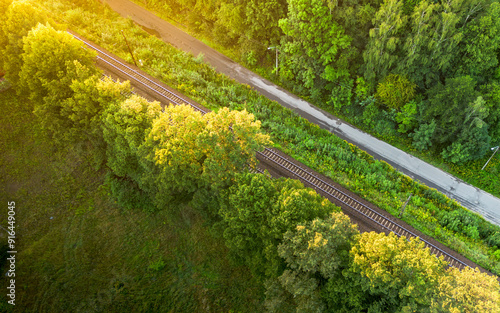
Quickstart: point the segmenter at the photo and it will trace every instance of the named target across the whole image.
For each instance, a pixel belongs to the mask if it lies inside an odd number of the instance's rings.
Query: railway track
[[[421,238],[416,234],[362,203],[337,188],[314,174],[311,170],[307,170],[293,163],[289,160],[271,149],[267,148],[261,152],[257,152],[260,156],[278,165],[305,183],[309,185],[318,192],[325,194],[335,199],[344,205],[348,207],[385,229],[396,234],[398,236],[405,236],[407,239],[412,238],[417,238],[423,242],[431,250],[429,251],[438,257],[443,256],[444,260],[448,262],[450,266],[456,267],[460,269],[470,266],[458,259],[431,243]]]
[[[284,170],[299,179],[305,184],[310,186],[318,192],[333,198],[384,229],[394,233],[398,236],[403,236],[407,238],[419,238],[429,248],[430,252],[438,257],[442,256],[444,260],[448,262],[450,266],[462,269],[470,266],[443,250],[390,219],[371,208],[360,202],[314,174],[312,170],[308,170],[297,165],[269,148],[265,148],[263,152],[257,152],[258,156],[273,166]],[[185,98],[174,93],[137,71],[108,54],[101,49],[72,34],[77,39],[85,43],[90,48],[98,53],[98,59],[122,74],[144,86],[168,101],[177,105],[189,105],[203,114],[208,113],[209,109],[201,108]],[[253,169],[252,172],[265,173],[260,169]]]
[[[111,56],[98,47],[91,44],[74,34],[70,33],[75,38],[81,41],[87,45],[87,47],[97,52],[98,54],[97,58],[124,75],[146,87],[163,98],[176,105],[189,105],[204,114],[209,112],[209,110],[199,107],[182,97],[169,90],[137,71]]]

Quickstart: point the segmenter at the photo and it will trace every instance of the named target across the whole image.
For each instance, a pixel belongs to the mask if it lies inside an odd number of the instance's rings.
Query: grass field
[[[168,208],[156,214],[147,214],[139,210],[122,211],[110,199],[103,172],[96,172],[91,165],[90,156],[73,147],[58,150],[40,134],[28,100],[17,97],[13,89],[0,92],[0,148],[0,174],[1,226],[6,227],[7,201],[16,201],[16,310],[21,312],[262,312],[263,286],[253,279],[246,267],[233,264],[228,256],[228,250],[219,239],[212,236],[198,213],[187,206]],[[0,302],[0,311],[12,311],[12,306],[7,304],[4,292]],[[6,234],[1,230],[2,254],[6,251]],[[6,287],[7,279],[2,274],[2,286]],[[1,272],[7,272],[4,262]]]

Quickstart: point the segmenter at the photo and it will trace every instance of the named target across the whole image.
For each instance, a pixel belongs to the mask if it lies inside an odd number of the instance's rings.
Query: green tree
[[[284,233],[295,228],[299,224],[318,217],[323,217],[335,210],[333,204],[320,196],[312,190],[303,186],[299,181],[287,179],[273,180],[261,174],[242,174],[237,177],[236,184],[227,190],[219,214],[222,219],[222,227],[227,246],[246,263],[254,273],[261,277],[278,277],[283,266],[282,261],[278,255],[277,246],[282,242]]]
[[[370,38],[363,55],[365,63],[364,66],[364,72],[366,80],[373,86],[382,78],[387,76],[398,61],[397,51],[397,47],[402,41],[405,35],[405,30],[407,23],[408,17],[403,14],[403,2],[396,0],[385,0],[375,15],[373,22],[374,28],[370,29]]]
[[[66,100],[74,96],[75,92],[71,87],[73,80],[84,80],[99,73],[94,63],[96,53],[82,48],[82,43],[75,39],[68,33],[54,30],[51,26],[39,25],[32,29],[24,39],[24,52],[22,56],[22,66],[19,75],[19,86],[18,90],[28,95],[35,105],[34,112],[40,120],[43,128],[51,134],[55,141],[67,138],[66,132],[70,129],[79,129],[77,118],[71,120],[75,113],[74,108],[66,108],[64,104],[70,104]],[[88,112],[92,114],[97,112]]]
[[[429,149],[432,145],[432,139],[434,135],[436,128],[436,122],[433,118],[430,123],[424,123],[419,126],[418,130],[414,131],[416,132],[410,135],[413,139],[412,145],[419,151],[423,151]]]
[[[126,100],[111,102],[103,116],[103,137],[106,143],[106,156],[107,166],[110,170],[109,180],[112,188],[113,194],[122,208],[142,208],[146,210],[153,210],[152,200],[156,190],[153,186],[147,184],[148,180],[143,178],[146,172],[140,151],[141,147],[145,143],[146,135],[150,132],[153,122],[161,114],[161,105],[157,102],[149,102],[143,98],[135,95]],[[124,86],[115,85],[116,91]]]
[[[452,163],[459,164],[472,160],[481,159],[489,149],[491,140],[488,131],[487,125],[482,121],[479,123],[472,122],[470,126],[465,125],[457,140],[443,150],[441,154],[443,158],[452,162]]]
[[[206,125],[200,112],[194,110],[188,106],[177,106],[169,105],[161,115],[153,121],[153,126],[147,135],[143,151],[144,155],[145,177],[150,180],[146,183],[151,186],[158,186],[155,195],[156,204],[160,209],[175,199],[184,201],[188,200],[201,185],[200,177],[203,172],[203,162],[206,157],[197,144],[197,137],[204,129]]]
[[[400,112],[397,113],[395,119],[399,123],[398,132],[402,133],[406,133],[414,129],[417,125],[417,117],[418,111],[417,107],[422,104],[417,104],[416,101],[410,101],[403,106]]]
[[[73,128],[66,131],[76,133],[74,137],[84,140],[88,140],[96,148],[105,153],[104,141],[102,132],[103,128],[102,121],[104,112],[112,105],[125,100],[131,92],[130,82],[116,82],[108,77],[101,79],[100,74],[93,74],[94,71],[87,68],[77,62],[76,73],[76,79],[73,79],[70,86],[73,93],[72,97],[64,99],[61,108],[61,115],[67,117],[73,124]],[[97,154],[101,152],[93,151]]]
[[[246,25],[244,33],[249,40],[255,40],[262,43],[266,46],[274,42],[278,42],[279,38],[282,34],[282,32],[278,25],[278,21],[286,16],[287,10],[287,0],[251,0],[249,1],[244,1],[244,6]]]
[[[284,300],[294,304],[296,312],[324,312],[326,305],[321,296],[322,281],[326,279],[332,279],[343,269],[349,266],[349,252],[359,233],[348,217],[340,212],[334,212],[324,219],[318,218],[304,224],[296,226],[295,230],[287,231],[284,236],[283,243],[278,246],[278,254],[284,259],[289,269],[285,270],[282,275],[272,282],[267,282],[266,306],[270,312],[283,312]]]
[[[309,90],[320,87],[320,79],[330,82],[345,78],[349,75],[348,64],[351,51],[350,46],[351,38],[346,35],[343,28],[333,21],[329,8],[320,0],[307,1],[303,0],[289,0],[288,17],[279,21],[279,25],[286,36],[281,49],[287,56],[282,65],[280,72],[291,78],[304,85]]]
[[[496,23],[494,17],[497,13],[494,6],[491,10],[490,17],[479,20],[478,17],[484,14],[484,9],[488,7],[489,0],[456,0],[437,2],[424,0],[410,3],[414,10],[403,13],[404,7],[404,1],[386,0],[377,13],[373,21],[373,27],[370,31],[370,40],[364,52],[364,75],[368,82],[374,85],[389,73],[396,73],[407,77],[421,89],[427,89],[432,87],[438,82],[455,75],[458,60],[464,58],[477,69],[471,71],[469,65],[465,65],[468,70],[460,70],[458,75],[468,75],[481,71],[484,66],[490,69],[494,61],[492,52],[497,46],[496,40],[490,43],[487,38],[495,31]],[[491,32],[486,28],[479,29],[478,25],[492,28]],[[487,63],[480,64],[480,58]]]
[[[459,77],[446,79],[444,86],[441,82],[427,92],[428,98],[428,104],[425,110],[424,115],[425,120],[436,119],[436,130],[432,139],[439,143],[452,143],[456,138],[458,133],[462,130],[465,119],[467,108],[469,104],[474,102],[479,95],[475,90],[476,82],[472,77],[468,76]]]
[[[4,33],[4,28],[2,24],[0,27],[0,69],[4,68],[3,67],[3,63],[4,57],[2,53],[3,50],[7,48],[8,42],[7,33]],[[3,16],[5,20],[6,18],[7,20],[7,11],[9,7],[12,2],[12,0],[0,0],[0,16]]]
[[[369,38],[369,30],[373,27],[372,20],[380,6],[382,2],[381,0],[370,1],[366,0],[352,0],[340,1],[328,0],[327,5],[330,11],[329,14],[332,15],[333,20],[343,27],[346,33],[352,40],[351,45],[356,49],[355,64],[351,64],[351,70],[355,71],[363,62],[361,53],[365,48]]]
[[[500,32],[500,5],[497,1],[488,6],[484,15],[477,18],[470,18],[463,32],[464,36],[462,41],[459,46],[457,57],[455,62],[457,70],[455,75],[470,75],[477,79],[480,83],[484,83],[493,77],[495,69],[498,67],[498,53],[500,46],[500,38],[498,35]],[[478,1],[477,6],[485,5]]]

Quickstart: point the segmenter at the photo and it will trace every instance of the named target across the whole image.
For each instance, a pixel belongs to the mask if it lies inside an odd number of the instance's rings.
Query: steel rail
[[[315,189],[333,198],[347,206],[376,224],[400,237],[404,236],[408,239],[411,237],[417,238],[425,244],[436,257],[442,256],[450,265],[461,269],[470,266],[431,243],[376,211],[343,192],[334,186],[292,162],[268,148],[265,148],[263,152],[256,152],[264,159],[296,176],[304,182],[310,185]],[[83,42],[90,48],[98,52],[99,59],[115,69],[138,82],[174,104],[180,105],[182,104],[189,105],[204,114],[209,112],[167,89],[116,59],[100,49],[73,34],[72,35],[77,39]],[[262,169],[254,168],[253,172],[265,173]]]

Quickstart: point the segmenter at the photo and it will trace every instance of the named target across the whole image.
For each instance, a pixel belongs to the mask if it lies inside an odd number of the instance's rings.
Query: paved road
[[[137,23],[152,30],[165,41],[170,43],[179,49],[189,52],[196,56],[200,53],[204,53],[204,60],[213,66],[218,71],[242,83],[250,85],[267,97],[295,111],[303,117],[325,129],[354,144],[378,159],[382,159],[409,176],[420,181],[425,184],[442,192],[451,198],[455,199],[471,210],[478,213],[493,223],[500,225],[500,199],[495,197],[490,194],[464,182],[457,178],[360,130],[340,119],[314,106],[243,67],[162,19],[141,7],[127,0],[101,0],[109,5],[114,10],[123,16],[128,17]]]

